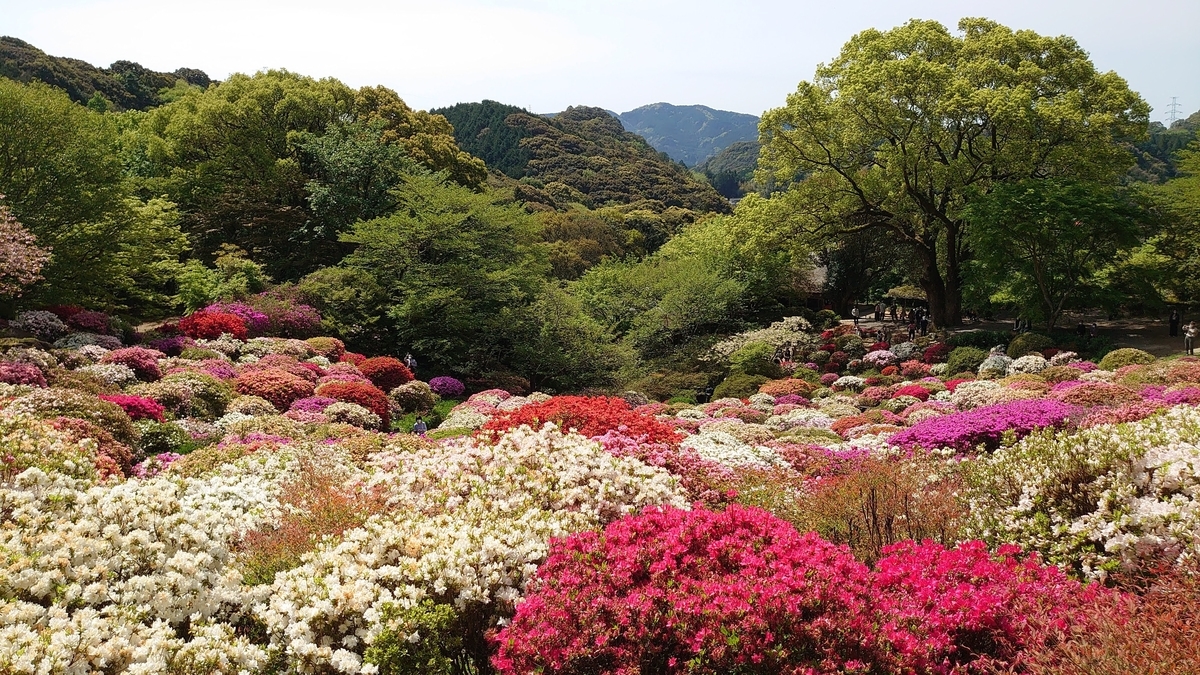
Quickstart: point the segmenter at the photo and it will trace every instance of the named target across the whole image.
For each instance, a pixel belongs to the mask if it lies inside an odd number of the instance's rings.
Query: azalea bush
[[[498,415],[486,423],[483,428],[489,431],[501,431],[523,425],[539,426],[551,421],[563,430],[574,429],[585,436],[599,436],[611,431],[618,431],[627,436],[649,443],[678,443],[681,437],[673,428],[650,416],[632,410],[625,400],[614,397],[559,396],[542,403],[530,404],[512,412]]]
[[[414,379],[412,372],[398,359],[391,357],[377,357],[364,360],[356,364],[364,377],[368,378],[376,387],[388,393],[397,387]]]
[[[238,340],[245,340],[248,336],[248,331],[245,321],[239,316],[234,314],[221,312],[212,312],[201,310],[181,319],[178,324],[179,330],[185,335],[194,339],[215,339],[227,334]]]
[[[963,452],[982,446],[986,449],[995,449],[1006,434],[1019,438],[1038,428],[1059,428],[1067,425],[1081,412],[1078,407],[1052,400],[1019,400],[1013,402],[982,407],[925,420],[892,436],[889,442],[899,447],[932,449],[947,448]]]

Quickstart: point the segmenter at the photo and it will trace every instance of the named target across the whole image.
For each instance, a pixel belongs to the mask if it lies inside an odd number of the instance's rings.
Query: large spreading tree
[[[1145,134],[1149,107],[1116,73],[1100,73],[1074,39],[1012,30],[989,20],[970,18],[960,21],[957,35],[938,22],[914,20],[890,31],[868,30],[853,37],[832,62],[819,68],[812,82],[802,82],[783,107],[766,112],[761,122],[763,182],[781,186],[777,195],[807,235],[872,231],[895,242],[897,255],[914,255],[935,325],[952,325],[961,322],[964,261],[970,256],[963,210],[971,194],[985,194],[998,184],[1051,176],[1108,183],[1127,170],[1133,159],[1121,142]]]

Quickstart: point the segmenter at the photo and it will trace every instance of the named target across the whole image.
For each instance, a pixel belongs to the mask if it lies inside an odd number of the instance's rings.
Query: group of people
[[[883,323],[890,317],[891,322],[907,326],[909,340],[914,339],[918,334],[922,336],[928,335],[930,323],[929,311],[924,307],[908,308],[900,307],[894,303],[889,306],[880,301],[873,306],[873,317],[876,322]],[[854,325],[858,327],[863,314],[856,305],[852,307],[851,314]]]
[[[1184,345],[1186,354],[1190,356],[1194,354],[1194,344],[1197,337],[1200,336],[1200,329],[1194,320],[1183,326]],[[1169,318],[1169,335],[1172,337],[1178,337],[1180,332],[1181,324],[1181,316],[1178,310],[1173,309]]]

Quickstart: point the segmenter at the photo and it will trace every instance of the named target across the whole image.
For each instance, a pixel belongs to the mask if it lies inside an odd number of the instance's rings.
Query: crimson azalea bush
[[[98,334],[105,335],[109,334],[111,329],[111,319],[106,313],[87,310],[81,310],[63,318],[66,320],[69,326],[77,330]]]
[[[656,508],[611,523],[603,532],[585,532],[552,542],[550,553],[511,623],[496,635],[497,652],[492,663],[501,674],[636,673],[794,673],[831,672],[870,660],[868,651],[851,628],[867,618],[867,568],[852,557],[846,548],[827,543],[814,533],[804,534],[764,510],[733,505],[721,511]]]
[[[343,402],[359,404],[381,418],[381,428],[387,430],[390,426],[390,404],[386,394],[374,385],[362,382],[329,382],[316,387],[316,396],[332,398]]]
[[[242,318],[234,314],[207,311],[201,310],[181,319],[178,323],[179,330],[184,334],[194,339],[215,339],[226,333],[240,340],[245,340],[248,336],[247,326]]]
[[[931,345],[925,349],[922,355],[922,361],[927,364],[933,364],[942,363],[946,361],[951,350],[950,346],[945,343],[939,342]]]
[[[414,379],[412,372],[399,359],[384,356],[366,359],[357,364],[362,374],[370,380],[376,387],[388,393],[395,388]]]
[[[101,363],[115,363],[127,366],[135,373],[140,380],[147,381],[156,381],[162,377],[162,373],[158,364],[158,359],[166,357],[163,353],[158,351],[141,347],[127,347],[107,352],[101,359]]]
[[[923,402],[927,401],[930,395],[929,390],[917,384],[912,384],[903,386],[896,390],[892,396],[892,398],[900,396],[910,396],[918,399]]]
[[[117,394],[109,395],[101,394],[97,398],[117,405],[125,411],[133,421],[148,419],[162,423],[165,407],[152,399],[135,395]]]
[[[269,326],[269,319],[266,314],[242,302],[233,302],[231,303],[219,303],[208,306],[203,311],[210,313],[219,313],[236,315],[243,320],[249,334],[258,336],[265,334]]]
[[[258,396],[270,402],[279,410],[287,410],[295,400],[311,396],[314,392],[314,383],[284,370],[276,368],[269,368],[247,372],[238,376],[236,387],[237,392],[244,395]]]
[[[676,444],[682,439],[674,428],[652,416],[633,411],[625,400],[614,397],[557,396],[543,402],[526,405],[516,410],[494,416],[482,429],[489,431],[502,431],[523,425],[539,428],[547,422],[553,422],[564,431],[575,429],[584,436],[591,437],[600,436],[610,431],[616,431],[645,443],[661,443]]]

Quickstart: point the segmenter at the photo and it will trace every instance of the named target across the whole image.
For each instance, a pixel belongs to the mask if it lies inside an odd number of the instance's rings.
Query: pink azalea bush
[[[128,347],[107,352],[101,359],[101,363],[115,363],[127,366],[135,373],[140,380],[147,381],[155,381],[162,378],[162,373],[158,363],[159,358],[166,358],[164,353],[141,347]]]
[[[1057,401],[1042,399],[1013,401],[927,419],[892,436],[889,443],[903,448],[950,448],[964,452],[983,444],[989,449],[997,447],[1006,432],[1012,432],[1018,439],[1038,428],[1065,426],[1082,411],[1079,407]]]
[[[117,405],[128,414],[131,419],[135,421],[146,419],[162,422],[165,409],[162,405],[152,399],[140,396],[121,394],[107,395],[101,394],[98,398]]]
[[[16,385],[29,385],[39,387],[47,387],[47,382],[45,376],[37,366],[31,363],[5,361],[0,363],[0,382]]]

